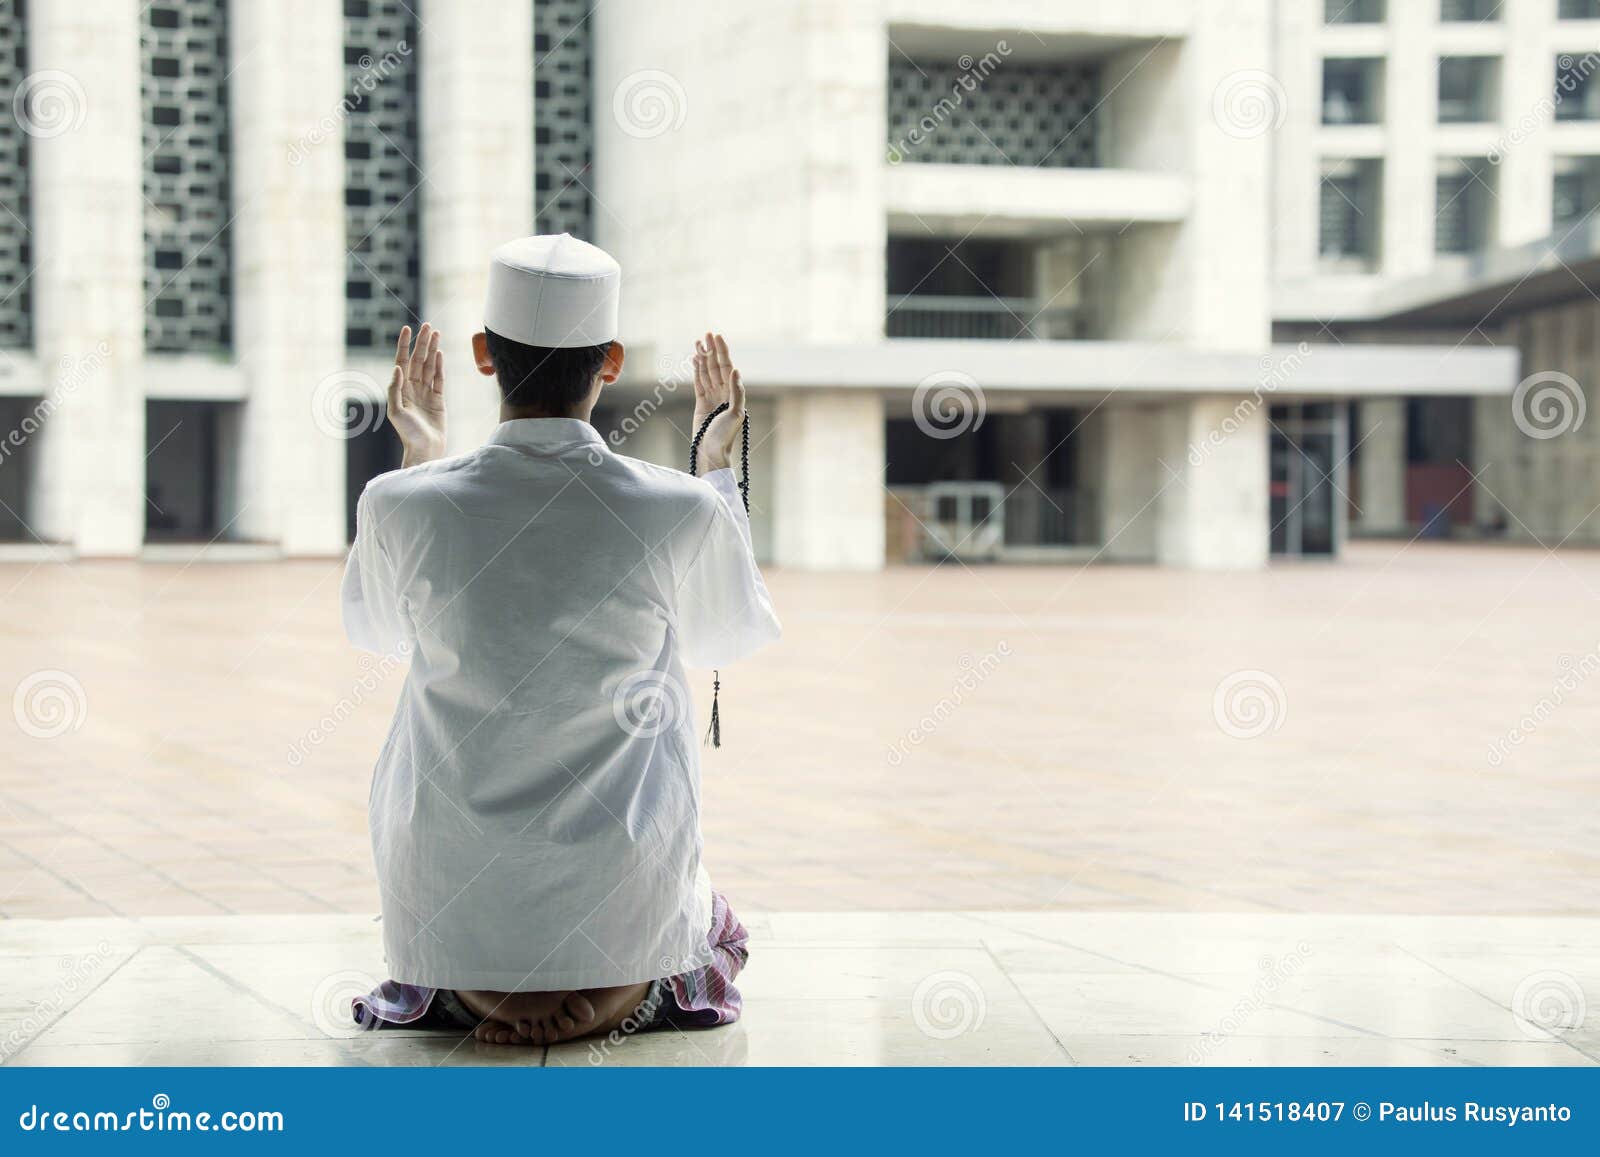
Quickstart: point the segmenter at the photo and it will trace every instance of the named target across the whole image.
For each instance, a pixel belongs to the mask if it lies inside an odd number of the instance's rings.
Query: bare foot
[[[455,990],[459,999],[481,1022],[473,1033],[479,1042],[506,1045],[547,1045],[612,1031],[637,1013],[651,986],[647,981],[636,984],[565,992],[523,992],[511,993],[482,990]]]
[[[637,1014],[651,987],[649,981],[636,984],[584,990],[579,995],[587,999],[594,1009],[595,1015],[592,1024],[583,1032],[560,1036],[558,1040],[570,1040],[576,1036],[604,1034],[617,1028],[625,1021]]]
[[[526,992],[510,993],[486,990],[456,990],[457,997],[481,1022],[473,1033],[479,1042],[506,1045],[545,1045],[556,1039],[565,1039],[565,1032],[580,1035],[594,1023],[595,1009],[582,994],[575,992]]]

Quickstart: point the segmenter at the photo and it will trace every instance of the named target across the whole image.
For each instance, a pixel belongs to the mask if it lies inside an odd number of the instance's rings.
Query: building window
[[[146,400],[145,509],[147,542],[208,541],[231,538],[237,510],[229,509],[237,493],[236,479],[241,403],[172,400]]]
[[[346,345],[352,349],[391,349],[401,326],[417,324],[421,297],[420,212],[422,175],[420,164],[417,100],[417,18],[405,0],[344,0],[345,119]]]
[[[1438,123],[1483,123],[1498,120],[1500,60],[1495,57],[1442,57],[1439,62],[1438,77]]]
[[[1482,250],[1492,242],[1495,168],[1484,158],[1442,158],[1439,163],[1436,182],[1435,251],[1441,254],[1462,254]]]
[[[593,144],[591,94],[592,29],[590,4],[582,0],[542,0],[534,5],[535,51],[534,81],[535,85],[535,222],[538,233],[566,233],[592,240],[592,160]]]
[[[1329,125],[1377,123],[1381,119],[1382,95],[1382,60],[1375,58],[1327,59],[1323,63],[1322,122]]]
[[[956,60],[910,59],[895,51],[889,61],[888,116],[888,154],[891,162],[1011,165],[1033,167],[1091,167],[1099,164],[1097,122],[1101,88],[1098,66],[1084,63],[1024,64],[989,54],[961,69]]]
[[[1565,20],[1581,20],[1600,19],[1600,0],[1560,0],[1557,18]]]
[[[1381,162],[1373,159],[1341,159],[1325,161],[1322,167],[1320,197],[1320,231],[1319,250],[1323,264],[1333,270],[1371,270],[1377,266],[1378,252]]]
[[[1595,83],[1596,62],[1591,53],[1578,56],[1563,54],[1556,58],[1554,95],[1556,120],[1600,120],[1600,86]]]
[[[228,173],[228,134],[226,0],[164,0],[144,8],[141,31],[142,73],[141,81],[145,268],[145,340],[149,350],[167,352],[226,349],[231,343],[230,199]]]
[[[1554,159],[1553,205],[1552,210],[1554,224],[1559,228],[1568,227],[1591,216],[1600,205],[1600,156],[1559,156]]]
[[[0,348],[19,349],[30,347],[32,338],[30,276],[31,264],[28,170],[30,136],[21,128],[31,111],[24,106],[14,115],[0,116]],[[17,94],[27,73],[25,6],[22,0],[0,0],[0,92]]]
[[[1012,340],[1019,338],[1070,340],[1087,336],[1081,298],[1090,291],[1083,285],[1078,293],[1064,292],[1041,301],[1037,278],[1042,258],[1039,246],[1027,242],[953,237],[947,239],[890,237],[887,249],[887,297],[885,332],[887,337]],[[1069,278],[1070,285],[1077,286],[1084,269]]]
[[[1385,18],[1385,5],[1383,0],[1324,0],[1324,20],[1325,24],[1364,23],[1381,23]]]
[[[1498,20],[1500,16],[1501,0],[1440,0],[1440,21],[1445,22],[1481,22]]]

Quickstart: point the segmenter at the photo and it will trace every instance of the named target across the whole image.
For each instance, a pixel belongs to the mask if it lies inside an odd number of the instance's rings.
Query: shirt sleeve
[[[686,665],[693,667],[718,667],[732,663],[780,637],[782,630],[754,557],[748,518],[730,468],[711,472],[704,477],[718,495],[706,534],[680,585],[678,615]]]
[[[358,502],[356,537],[347,557],[341,593],[342,617],[347,638],[357,647],[380,654],[402,653],[409,648],[409,632],[394,568],[377,535],[370,503],[364,491]]]

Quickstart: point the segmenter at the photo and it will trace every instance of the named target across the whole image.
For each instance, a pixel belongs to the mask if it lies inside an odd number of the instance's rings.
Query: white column
[[[1268,428],[1265,408],[1242,395],[1179,399],[1165,406],[1161,420],[1162,487],[1158,502],[1157,558],[1164,565],[1207,570],[1255,569],[1265,565],[1269,555]]]
[[[534,209],[533,174],[533,6],[525,0],[493,4],[467,4],[445,0],[424,0],[420,8],[420,163],[426,178],[423,188],[423,317],[441,329],[445,342],[450,451],[456,453],[480,444],[497,422],[499,395],[494,380],[476,373],[470,350],[470,335],[481,329],[489,254],[496,245],[532,232]]]
[[[1358,491],[1359,512],[1357,529],[1364,535],[1398,534],[1406,531],[1405,494],[1406,447],[1406,406],[1403,398],[1362,400],[1357,407],[1358,427],[1353,436],[1360,446],[1357,452],[1359,480]]]
[[[241,433],[239,514],[235,526],[241,537],[279,543],[288,554],[338,553],[345,545],[344,476],[346,447],[336,420],[344,355],[343,87],[343,23],[339,7],[316,0],[288,0],[272,5],[230,0],[229,23],[232,154],[235,353],[249,388]]]
[[[144,325],[139,5],[132,0],[32,0],[28,7],[30,82],[36,109],[30,120],[36,346],[54,411],[42,430],[32,528],[44,539],[73,543],[81,555],[130,555],[140,550],[144,524],[144,401],[141,374]]]
[[[771,502],[775,522],[774,555],[778,565],[803,569],[872,570],[884,563],[884,409],[881,397],[864,391],[795,391],[778,396],[772,438],[765,443],[775,454],[775,484]]]
[[[1156,538],[1159,488],[1168,476],[1158,462],[1161,411],[1156,407],[1107,406],[1098,411],[1096,442],[1099,469],[1101,557],[1109,561],[1153,561],[1156,556]]]
[[[1438,5],[1426,3],[1393,3],[1386,5],[1390,42],[1385,79],[1385,124],[1386,148],[1382,178],[1381,273],[1395,278],[1426,273],[1434,262],[1437,159],[1432,148],[1438,71],[1435,38]]]

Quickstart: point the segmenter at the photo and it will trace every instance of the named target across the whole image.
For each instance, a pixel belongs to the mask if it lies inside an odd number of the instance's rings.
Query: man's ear
[[[618,380],[624,363],[625,353],[623,343],[613,339],[600,372],[601,381],[605,384],[611,384]]]
[[[474,358],[478,371],[485,376],[493,376],[496,371],[488,350],[486,334],[480,331],[474,334],[471,339]]]

